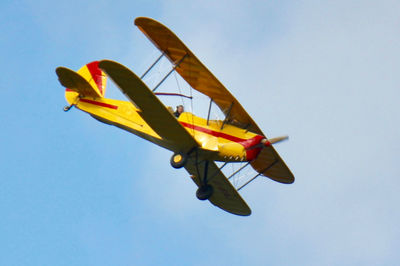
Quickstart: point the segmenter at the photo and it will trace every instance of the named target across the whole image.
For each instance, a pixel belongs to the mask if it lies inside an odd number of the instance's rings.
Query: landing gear
[[[206,184],[199,187],[196,192],[196,197],[200,200],[207,200],[212,196],[213,192],[213,187],[210,185]]]
[[[208,171],[209,161],[205,161],[204,164],[204,173],[203,178],[200,179],[200,183],[199,187],[196,192],[196,197],[200,200],[207,200],[212,196],[213,192],[213,188],[212,186],[208,184]]]
[[[175,153],[171,158],[170,162],[172,167],[176,168],[177,169],[181,168],[186,164],[187,160],[187,155],[186,155],[182,153]]]

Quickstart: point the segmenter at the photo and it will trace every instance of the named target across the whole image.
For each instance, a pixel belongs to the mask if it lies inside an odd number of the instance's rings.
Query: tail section
[[[60,83],[66,88],[66,96],[69,103],[69,97],[71,93],[76,95],[77,92],[81,97],[103,98],[106,90],[106,75],[102,70],[98,68],[98,61],[94,61],[84,66],[77,72],[64,67],[58,67],[56,70]]]
[[[84,66],[80,69],[79,69],[77,73],[79,74],[87,80],[92,87],[94,89],[102,96],[100,97],[104,97],[106,89],[106,76],[104,72],[98,67],[98,61],[94,61],[94,62],[89,63]]]

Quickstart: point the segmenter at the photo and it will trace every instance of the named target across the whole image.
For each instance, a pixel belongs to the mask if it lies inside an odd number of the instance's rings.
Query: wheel
[[[202,186],[201,186],[197,189],[196,193],[196,197],[200,200],[206,200],[210,198],[212,196],[213,192],[213,188],[212,186],[207,184],[208,185]]]
[[[175,153],[171,158],[170,162],[172,167],[176,168],[177,169],[181,168],[186,164],[187,160],[187,156],[185,154],[179,153]]]

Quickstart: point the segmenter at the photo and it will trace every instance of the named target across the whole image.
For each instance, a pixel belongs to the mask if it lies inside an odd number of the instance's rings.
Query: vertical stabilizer
[[[98,67],[98,61],[94,61],[85,65],[80,69],[79,69],[77,73],[87,80],[93,89],[97,90],[98,93],[103,97],[104,97],[106,89],[106,76],[104,72]]]

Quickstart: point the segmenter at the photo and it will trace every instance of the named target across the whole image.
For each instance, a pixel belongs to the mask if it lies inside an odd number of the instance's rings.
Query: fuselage
[[[254,159],[261,149],[258,144],[265,137],[253,133],[241,128],[229,124],[225,124],[220,120],[207,120],[188,112],[184,112],[179,116],[178,120],[183,127],[191,134],[198,144],[201,149],[211,151],[215,154],[214,159],[218,161],[228,161],[232,162],[249,161]],[[168,141],[160,137],[146,122],[140,115],[140,110],[134,106],[131,102],[104,98],[79,98],[77,93],[67,89],[65,95],[69,104],[73,104],[79,109],[89,114],[101,122],[119,127],[156,144],[175,152],[174,147],[169,144]]]

